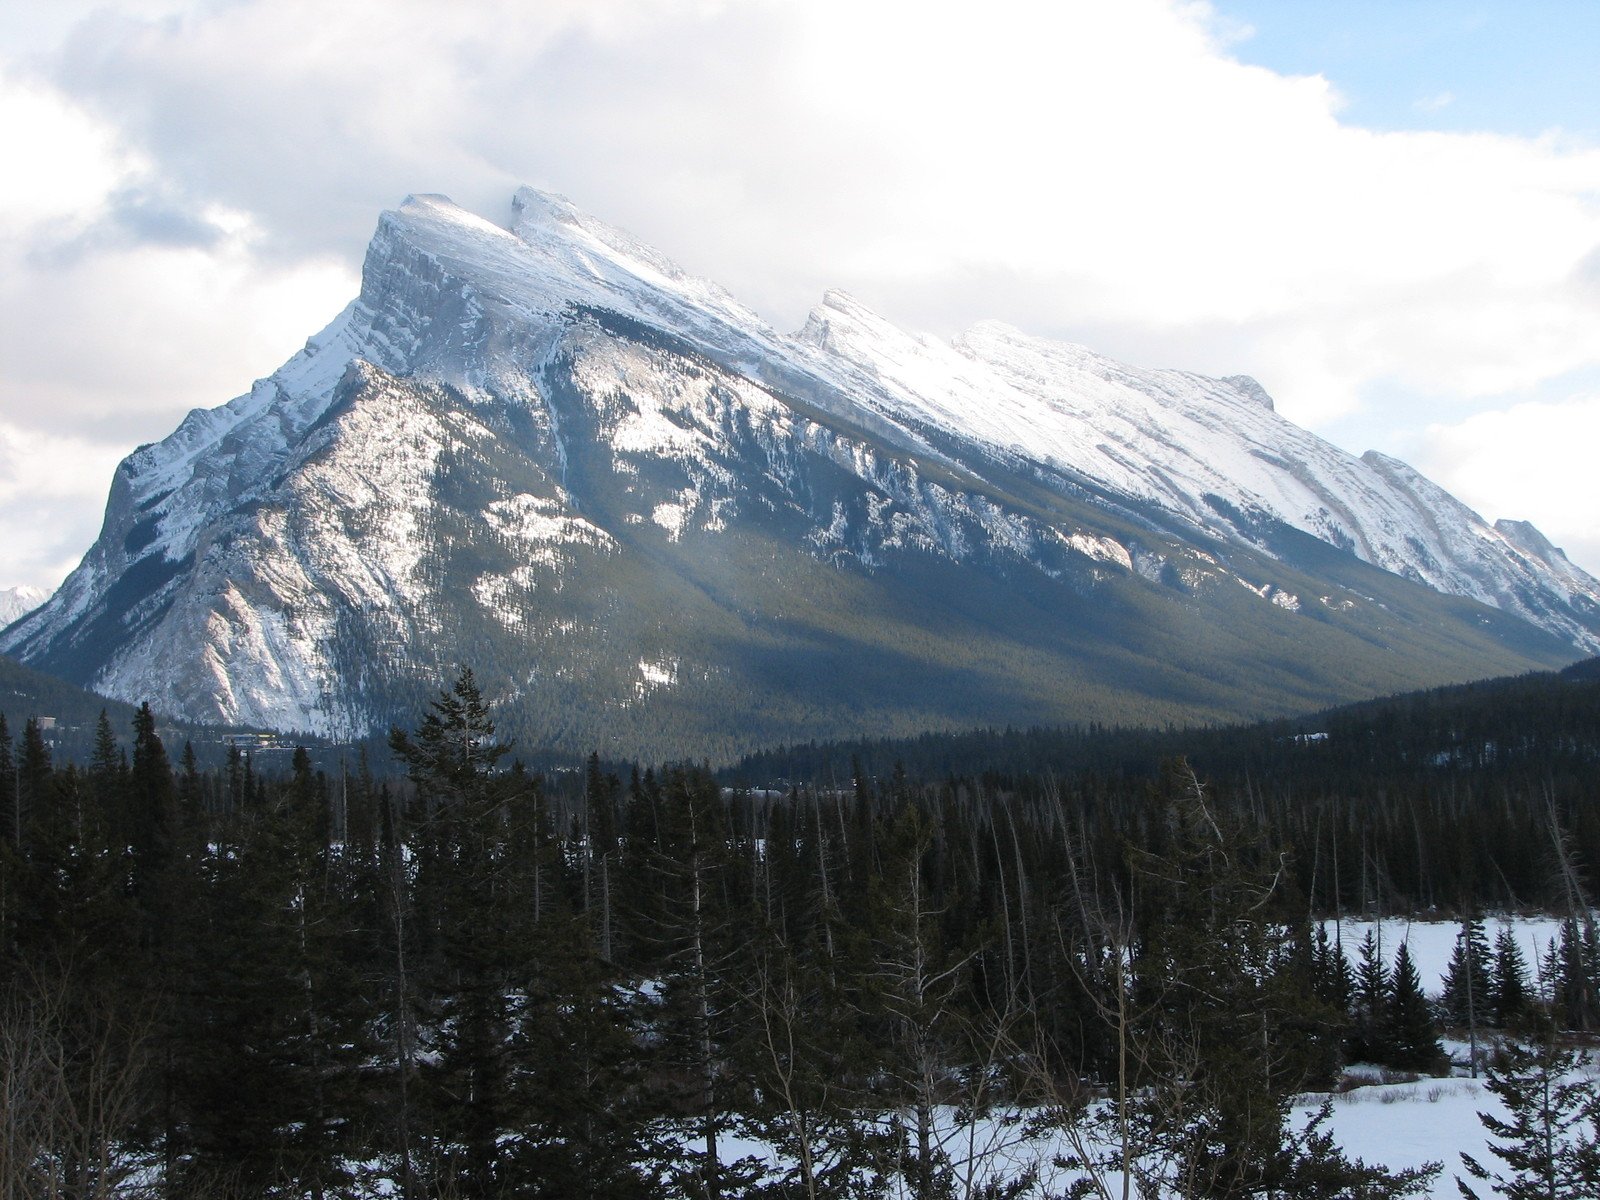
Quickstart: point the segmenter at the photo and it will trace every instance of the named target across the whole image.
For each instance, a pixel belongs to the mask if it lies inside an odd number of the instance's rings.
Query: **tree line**
[[[1329,940],[1315,914],[1323,867],[1248,805],[1226,802],[1181,760],[1149,782],[1110,789],[1097,778],[990,791],[981,782],[914,782],[905,772],[780,793],[725,788],[707,766],[612,770],[592,756],[584,772],[541,779],[512,758],[469,671],[391,740],[405,778],[379,778],[363,767],[331,777],[300,751],[284,778],[268,778],[235,754],[221,770],[201,771],[186,749],[173,764],[146,706],[133,719],[130,751],[103,717],[90,760],[57,766],[34,722],[16,745],[0,724],[0,1150],[6,1196],[912,1197],[1119,1195],[1123,1180],[1171,1196],[1414,1195],[1427,1172],[1399,1172],[1352,1160],[1314,1122],[1309,1130],[1291,1119],[1297,1093],[1331,1086],[1344,1062],[1361,1057],[1415,1070],[1441,1065],[1436,1019],[1403,946],[1392,966],[1376,945],[1348,955]],[[1484,1025],[1500,1020],[1511,976],[1522,979],[1523,996],[1506,1022],[1524,1031],[1570,1023],[1578,1009],[1523,977],[1478,973],[1476,948],[1462,961]],[[1594,996],[1594,958],[1577,944],[1573,988]]]
[[[1600,675],[1592,660],[1559,673],[1538,673],[1376,699],[1309,716],[1242,726],[1179,729],[1119,728],[1100,725],[927,734],[909,739],[801,744],[751,756],[721,773],[729,784],[759,786],[778,779],[800,787],[847,788],[855,777],[887,780],[895,773],[965,791],[1027,799],[1065,790],[1075,803],[1118,814],[1132,811],[1166,759],[1184,756],[1213,787],[1219,804],[1269,828],[1273,839],[1295,847],[1299,885],[1320,912],[1407,913],[1526,909],[1565,912],[1579,906],[1572,875],[1560,862],[1600,862],[1600,813],[1590,800],[1600,757]],[[1137,829],[1122,828],[1113,835],[1138,837]]]

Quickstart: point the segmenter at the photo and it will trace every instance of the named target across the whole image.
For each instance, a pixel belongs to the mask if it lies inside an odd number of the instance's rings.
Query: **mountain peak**
[[[600,729],[640,731],[646,753],[700,753],[765,741],[859,732],[863,712],[906,733],[934,725],[1056,719],[1203,720],[1565,661],[1576,647],[1600,647],[1600,587],[1519,525],[1494,528],[1401,463],[1373,454],[1361,462],[1279,416],[1253,379],[1146,370],[987,320],[951,343],[898,328],[844,291],[827,291],[799,335],[782,336],[717,286],[556,194],[522,188],[503,227],[435,194],[415,194],[379,219],[357,299],[288,363],[227,406],[199,412],[118,469],[101,535],[58,594],[0,636],[0,648],[74,679],[184,715],[351,734],[384,727],[442,662],[484,663],[526,733],[584,751]],[[766,698],[760,721],[728,715],[753,694]]]
[[[794,336],[797,341],[833,353],[840,351],[841,337],[847,340],[863,336],[872,337],[887,333],[899,338],[906,335],[848,292],[840,289],[829,289],[824,292],[821,302],[810,311],[804,325]]]
[[[506,235],[509,231],[481,216],[455,203],[449,196],[438,193],[414,193],[406,196],[397,209],[386,211],[380,219],[398,217],[418,226],[428,223],[457,227],[493,238],[497,235]]]
[[[1271,396],[1256,379],[1248,375],[1223,376],[1221,382],[1228,384],[1247,399],[1270,411],[1275,412],[1275,405]]]
[[[520,225],[548,225],[552,224],[578,226],[582,224],[583,214],[569,198],[562,194],[543,190],[524,185],[517,188],[512,197],[513,231]]]
[[[1564,550],[1555,546],[1538,528],[1528,521],[1501,518],[1495,521],[1494,528],[1515,546],[1551,566],[1568,562]]]
[[[0,589],[0,628],[9,625],[28,613],[36,609],[49,598],[49,593],[32,585],[20,585],[10,588]]]
[[[523,186],[513,196],[512,234],[538,254],[562,261],[568,267],[609,283],[667,292],[699,302],[740,309],[742,315],[749,315],[719,285],[691,274],[666,255],[644,241],[581,210],[565,196]]]

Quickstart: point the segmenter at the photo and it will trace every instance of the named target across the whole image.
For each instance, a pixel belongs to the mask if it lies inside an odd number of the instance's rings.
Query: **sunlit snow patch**
[[[635,688],[637,697],[642,698],[657,690],[669,688],[677,684],[678,663],[676,659],[653,661],[642,659],[638,661],[639,679]]]
[[[655,507],[652,514],[652,521],[668,533],[670,540],[675,541],[679,540],[688,521],[691,510],[689,506],[679,503],[663,503]]]

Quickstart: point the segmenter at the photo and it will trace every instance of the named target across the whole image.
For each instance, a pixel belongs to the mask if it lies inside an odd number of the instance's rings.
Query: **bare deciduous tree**
[[[130,1026],[105,999],[76,992],[67,972],[51,975],[27,974],[0,998],[0,1200],[135,1200],[154,1193],[155,1164],[133,1147],[131,1136],[138,1114],[140,1075],[146,1039],[145,1023]]]

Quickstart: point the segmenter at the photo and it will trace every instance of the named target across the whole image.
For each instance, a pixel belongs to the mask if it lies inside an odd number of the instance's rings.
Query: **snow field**
[[[1352,967],[1356,967],[1362,942],[1369,931],[1375,932],[1380,942],[1383,961],[1391,969],[1401,942],[1407,943],[1426,992],[1436,998],[1442,991],[1444,977],[1461,925],[1457,920],[1429,921],[1409,919],[1358,920],[1347,918],[1340,921],[1327,920],[1324,924],[1330,939],[1340,941]],[[1531,979],[1537,989],[1539,985],[1539,969],[1549,945],[1559,934],[1562,920],[1556,917],[1534,916],[1491,917],[1483,919],[1484,934],[1492,948],[1502,928],[1512,928],[1526,959]]]
[[[1400,1169],[1442,1162],[1442,1169],[1424,1194],[1429,1200],[1460,1200],[1455,1175],[1464,1173],[1460,1156],[1463,1151],[1486,1163],[1493,1162],[1479,1110],[1504,1115],[1501,1106],[1478,1079],[1423,1079],[1415,1082],[1370,1086],[1332,1097],[1333,1107],[1327,1127],[1347,1156]],[[961,1174],[963,1151],[970,1144],[976,1156],[970,1175],[975,1183],[1021,1174],[1031,1162],[1040,1166],[1041,1181],[1058,1190],[1070,1183],[1077,1173],[1051,1165],[1054,1157],[1072,1152],[1067,1140],[1061,1133],[1025,1139],[1019,1126],[999,1117],[980,1120],[969,1131],[959,1127],[955,1110],[940,1110],[940,1132]],[[732,1137],[720,1143],[724,1163],[751,1155],[769,1163],[776,1160],[771,1148],[752,1139]],[[1294,1119],[1301,1123],[1310,1119],[1328,1096],[1310,1093],[1297,1103]]]

